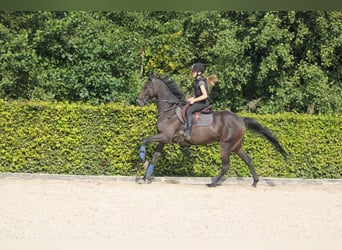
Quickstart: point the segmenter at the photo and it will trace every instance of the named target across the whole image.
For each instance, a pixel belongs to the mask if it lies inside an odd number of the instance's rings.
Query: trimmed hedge
[[[121,103],[113,103],[95,106],[77,103],[70,104],[64,103],[36,102],[8,102],[0,99],[0,172],[8,172],[95,175],[143,175],[145,171],[139,158],[139,149],[143,138],[156,133],[156,109],[154,105],[142,108],[133,106],[125,106]],[[259,115],[244,113],[239,115],[251,117],[270,129],[288,152],[294,156],[285,161],[281,155],[263,138],[248,131],[244,143],[244,148],[250,155],[260,177],[338,178],[342,178],[342,114],[312,116],[308,115],[288,113],[272,115]],[[207,146],[182,146],[175,144],[166,146],[158,162],[154,172],[154,176],[217,176],[221,166],[218,142]],[[231,158],[231,168],[226,176],[246,177],[251,176],[248,168],[237,155],[233,154]],[[149,144],[147,148],[147,160],[151,159],[156,144]]]

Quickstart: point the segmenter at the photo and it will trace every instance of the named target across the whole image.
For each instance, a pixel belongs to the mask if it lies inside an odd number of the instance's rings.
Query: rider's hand
[[[187,100],[191,105],[194,103],[195,98],[193,97]]]

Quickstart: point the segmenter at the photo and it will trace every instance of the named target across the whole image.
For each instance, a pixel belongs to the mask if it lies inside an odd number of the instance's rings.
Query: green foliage
[[[156,109],[153,105],[143,108],[132,106],[127,106],[123,103],[111,103],[94,106],[89,104],[75,103],[70,104],[61,102],[54,103],[29,101],[25,102],[9,102],[0,99],[0,172],[17,172],[63,174],[116,175],[126,175],[130,176],[143,175],[145,171],[139,158],[139,150],[142,139],[156,133]],[[248,116],[258,121],[272,131],[286,150],[294,156],[285,161],[281,155],[263,138],[248,131],[243,146],[250,155],[260,177],[338,178],[342,178],[341,131],[342,116],[336,114],[311,116],[288,113],[272,115],[261,115],[242,113],[244,117]],[[154,171],[155,176],[217,176],[221,166],[221,162],[218,143],[205,146],[182,146],[175,144],[166,146]],[[231,168],[226,176],[250,177],[249,168],[233,153],[231,159]],[[147,159],[151,159],[155,146],[152,142],[147,148]]]
[[[137,85],[132,85],[132,78],[136,77],[137,60],[138,56],[132,48],[139,47],[137,39],[133,39],[134,33],[129,33],[122,27],[118,27],[98,13],[78,12],[33,12],[31,13],[3,13],[0,35],[6,38],[2,43],[3,48],[0,65],[0,90],[6,98],[15,98],[66,101],[89,101],[96,104],[123,99],[131,102],[133,96],[137,94]],[[21,20],[23,27],[18,31],[5,22],[11,22],[16,25],[15,20]],[[38,24],[34,20],[39,20]]]
[[[341,71],[341,57],[335,55],[340,54],[342,41],[341,30],[342,25],[341,21],[342,13],[337,11],[327,12],[233,12],[228,15],[231,22],[223,21],[226,28],[219,31],[218,39],[212,49],[214,66],[214,71],[219,72],[220,86],[213,91],[214,99],[219,107],[227,107],[233,110],[246,110],[248,101],[261,98],[262,100],[257,111],[261,113],[291,112],[326,113],[341,112],[342,108],[341,97],[342,92]]]
[[[136,115],[138,109],[132,106],[125,108],[122,103],[95,106],[82,104],[75,104],[41,102],[9,103],[1,101],[0,110],[1,114],[0,143],[1,160],[0,171],[13,172],[81,174],[104,175],[108,174],[117,175],[136,174],[140,167],[137,150],[139,139],[148,133],[145,129],[138,130],[135,125],[141,120],[146,121],[145,114],[149,114],[148,109]]]
[[[127,104],[133,104],[143,81],[153,72],[171,74],[188,96],[192,90],[191,79],[189,70],[192,64],[199,61],[207,65],[207,75],[216,74],[220,80],[211,92],[211,100],[217,109],[229,109],[233,111],[244,111],[248,108],[247,104],[252,100],[262,98],[256,111],[261,114],[283,112],[312,113],[320,114],[341,113],[342,109],[342,52],[342,11],[251,11],[243,12],[203,11],[199,12],[149,11],[130,12],[126,11],[96,12],[72,11],[35,11],[33,12],[0,12],[0,97],[9,100],[14,99],[83,102],[95,104],[121,101]]]
[[[155,133],[155,112],[153,107],[141,109],[128,105],[134,103],[142,83],[152,72],[171,74],[188,96],[192,90],[189,69],[194,62],[202,61],[207,67],[207,75],[217,74],[219,81],[211,93],[211,100],[216,110],[228,109],[256,119],[273,131],[282,143],[295,157],[285,162],[264,139],[247,133],[245,143],[260,176],[319,178],[341,178],[341,170],[342,52],[342,11],[272,11],[236,12],[211,11],[191,12],[159,11],[66,12],[62,11],[6,12],[0,13],[0,98],[5,99],[0,101],[0,171],[52,173],[141,175],[144,171],[138,158],[138,152],[142,138]],[[205,147],[190,147],[175,145],[167,145],[155,171],[155,175],[194,176],[216,176],[220,168],[219,146],[215,144]],[[234,155],[229,176],[249,176],[249,169]],[[244,113],[250,100],[262,98],[256,110],[258,115]],[[155,145],[148,145],[148,156],[152,155]],[[298,115],[294,113],[316,113],[316,116]],[[11,103],[3,100],[19,100]],[[85,103],[98,104],[93,106]]]

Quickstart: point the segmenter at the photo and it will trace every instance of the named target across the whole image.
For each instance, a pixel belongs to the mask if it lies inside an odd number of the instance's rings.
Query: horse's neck
[[[158,113],[162,113],[167,111],[171,109],[178,103],[181,101],[170,91],[170,89],[164,83],[160,82],[159,84],[158,93]]]

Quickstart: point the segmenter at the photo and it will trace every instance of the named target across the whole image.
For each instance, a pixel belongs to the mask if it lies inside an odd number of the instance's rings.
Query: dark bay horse
[[[286,159],[288,155],[276,139],[267,128],[251,118],[243,118],[230,111],[215,111],[212,113],[213,117],[211,125],[207,126],[193,126],[190,141],[186,141],[183,136],[184,126],[176,114],[176,108],[185,104],[184,96],[175,82],[167,77],[162,78],[151,75],[144,85],[137,99],[137,105],[143,106],[154,98],[157,98],[157,107],[158,111],[157,128],[158,134],[143,139],[139,154],[142,161],[148,164],[145,160],[146,148],[146,144],[156,141],[157,145],[151,163],[148,167],[145,175],[143,181],[151,183],[151,174],[165,144],[171,143],[175,143],[195,145],[205,145],[216,141],[220,142],[220,148],[222,163],[222,169],[218,176],[209,186],[216,186],[220,180],[226,173],[230,167],[230,158],[231,152],[235,152],[248,166],[253,176],[254,181],[252,186],[256,186],[259,179],[253,165],[250,157],[241,146],[246,132],[246,126],[262,135],[275,146],[275,147]]]

